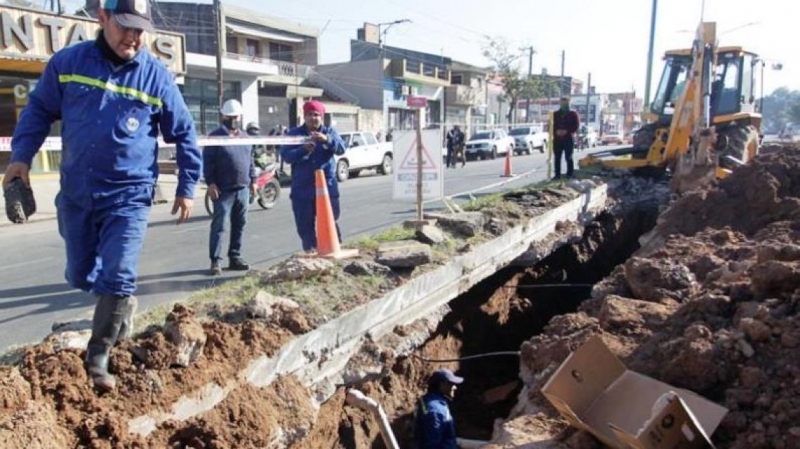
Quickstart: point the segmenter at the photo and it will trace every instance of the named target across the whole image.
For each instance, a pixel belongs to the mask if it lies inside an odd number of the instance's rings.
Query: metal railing
[[[303,78],[308,77],[312,68],[310,65],[299,64],[292,62],[276,60],[257,56],[227,52],[225,57],[242,61],[254,62],[254,63],[274,65],[278,67],[278,75],[292,77],[297,76]]]

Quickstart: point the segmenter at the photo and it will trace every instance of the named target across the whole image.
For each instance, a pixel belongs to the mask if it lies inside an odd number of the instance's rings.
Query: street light
[[[385,46],[385,36],[388,31],[392,26],[404,23],[412,23],[411,19],[401,19],[390,22],[380,23],[378,24],[379,38],[379,43],[383,49]],[[381,27],[386,25],[386,27],[381,33]]]

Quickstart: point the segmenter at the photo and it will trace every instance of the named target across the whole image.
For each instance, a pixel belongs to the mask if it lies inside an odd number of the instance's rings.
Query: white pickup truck
[[[514,139],[508,136],[504,129],[495,129],[476,133],[466,142],[465,151],[466,160],[474,160],[479,159],[483,160],[487,158],[494,159],[499,155],[504,155],[514,149]]]
[[[343,132],[339,134],[344,142],[346,150],[342,156],[335,156],[336,162],[336,174],[338,182],[344,182],[350,177],[357,177],[363,169],[376,169],[379,174],[386,175],[391,174],[393,166],[393,142],[379,142],[372,132],[360,131],[358,132]]]
[[[509,135],[514,138],[514,150],[515,154],[525,154],[530,155],[534,149],[538,149],[543,154],[548,144],[549,132],[545,130],[543,125],[532,125],[523,127],[515,128],[510,131]]]

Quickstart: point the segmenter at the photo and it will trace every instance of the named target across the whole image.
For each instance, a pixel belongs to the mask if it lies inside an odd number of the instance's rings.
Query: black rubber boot
[[[86,369],[95,387],[104,392],[113,390],[116,385],[116,380],[108,371],[110,350],[120,337],[120,331],[125,322],[131,323],[132,317],[136,302],[136,298],[130,297],[121,298],[112,296],[99,295],[93,318],[92,335],[88,344],[86,356]],[[130,333],[130,326],[126,332]]]
[[[138,301],[136,297],[132,296],[125,298],[129,301],[128,304],[128,308],[130,308],[130,313],[126,313],[125,318],[122,323],[117,340],[117,342],[125,340],[131,337],[134,327],[134,318],[138,305]]]

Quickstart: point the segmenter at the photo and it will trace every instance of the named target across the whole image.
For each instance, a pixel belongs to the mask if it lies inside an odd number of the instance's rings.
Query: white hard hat
[[[249,122],[246,127],[245,129],[248,130],[254,129],[256,130],[260,130],[260,128],[257,122]]]
[[[243,115],[243,108],[240,102],[234,99],[226,100],[220,111],[222,115],[227,116],[239,116]]]

